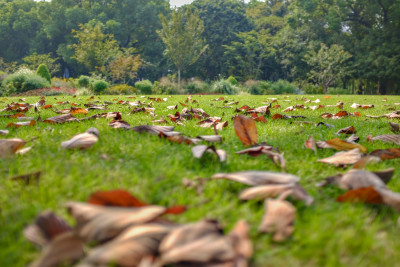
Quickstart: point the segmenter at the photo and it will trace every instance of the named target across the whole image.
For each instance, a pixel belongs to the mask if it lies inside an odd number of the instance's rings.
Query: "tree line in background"
[[[46,65],[51,75],[58,77],[89,77],[92,81],[107,80],[110,84],[142,85],[154,93],[173,93],[171,88],[165,92],[161,91],[176,82],[177,91],[190,93],[203,82],[210,82],[222,93],[235,91],[236,80],[252,93],[271,93],[272,87],[296,85],[297,90],[308,93],[326,93],[338,88],[343,92],[377,94],[400,94],[400,2],[391,0],[289,0],[251,1],[247,3],[237,0],[195,0],[192,4],[176,9],[171,9],[168,0],[61,0],[43,1],[21,0],[10,1],[0,0],[0,79],[7,79],[23,66],[36,70],[40,64]]]

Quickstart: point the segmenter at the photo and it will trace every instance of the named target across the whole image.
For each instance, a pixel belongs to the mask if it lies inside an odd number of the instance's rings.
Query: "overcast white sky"
[[[172,6],[177,6],[177,7],[187,4],[189,4],[195,0],[170,0],[171,7]],[[247,2],[249,1],[244,1]]]
[[[176,6],[178,7],[183,5],[188,4],[194,1],[192,0],[170,0],[171,7],[172,6]]]

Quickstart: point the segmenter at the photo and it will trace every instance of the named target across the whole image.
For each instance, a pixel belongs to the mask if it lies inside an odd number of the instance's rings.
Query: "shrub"
[[[131,86],[124,84],[120,85],[116,85],[112,86],[105,91],[105,94],[112,95],[127,95],[134,94],[137,90],[137,89]]]
[[[51,77],[48,67],[44,64],[40,64],[38,67],[36,74],[44,78],[45,79],[51,84]]]
[[[224,79],[219,79],[221,80],[215,81],[212,85],[212,92],[219,94],[232,95],[237,93],[239,88],[236,86],[231,84],[231,83]]]
[[[186,90],[186,93],[193,94],[205,93],[209,93],[210,92],[210,88],[209,84],[203,81],[196,79],[192,79],[191,81],[187,83],[185,90]]]
[[[93,80],[92,85],[92,87],[95,92],[95,93],[99,94],[106,90],[109,86],[109,85],[106,81],[100,80]]]
[[[232,85],[236,85],[237,87],[238,83],[238,82],[234,76],[229,76],[227,79],[227,81],[231,83]]]
[[[271,84],[271,88],[274,94],[292,94],[296,92],[298,88],[297,87],[297,86],[293,84],[288,81],[284,80],[278,80],[278,81]]]
[[[139,81],[135,83],[135,87],[137,87],[143,95],[144,94],[150,94],[152,93],[152,89],[153,85],[152,85],[151,81],[147,80],[142,80],[144,81]]]
[[[90,78],[88,76],[82,75],[81,75],[78,80],[78,83],[80,87],[89,87],[90,83]]]
[[[327,94],[337,95],[350,94],[351,94],[351,91],[343,88],[335,87],[330,87],[329,89],[328,87]]]
[[[309,83],[306,83],[301,85],[301,89],[304,93],[309,94],[323,94],[323,88],[320,86]]]
[[[23,73],[25,72],[18,73],[18,72],[8,76],[3,82],[3,87],[5,88],[5,92],[8,94],[25,92],[31,90],[38,89],[46,87],[50,87],[50,83],[47,80],[40,76],[35,74]]]

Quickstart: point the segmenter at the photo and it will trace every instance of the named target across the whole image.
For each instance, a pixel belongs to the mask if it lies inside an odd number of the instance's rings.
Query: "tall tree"
[[[166,47],[165,54],[173,62],[177,69],[178,75],[178,86],[180,89],[181,76],[181,72],[186,67],[191,65],[196,62],[209,46],[205,44],[205,39],[201,36],[204,30],[204,26],[202,21],[199,17],[198,13],[190,8],[178,9],[173,10],[168,19],[164,15],[160,14],[160,19],[162,23],[162,29],[157,32],[164,43]]]
[[[79,62],[87,66],[89,70],[105,71],[105,66],[120,55],[120,49],[118,44],[111,34],[105,34],[102,29],[104,25],[101,22],[92,21],[84,25],[80,25],[80,30],[76,31],[74,30],[75,37],[78,41],[78,43],[71,46],[75,52],[73,57]]]
[[[305,55],[304,59],[311,68],[311,70],[309,74],[309,78],[313,80],[323,87],[324,93],[326,94],[328,89],[331,85],[347,76],[350,76],[351,74],[350,66],[348,65],[348,61],[352,56],[351,54],[344,50],[343,46],[337,45],[333,45],[329,47],[322,43],[320,48],[317,52],[312,50]]]
[[[248,32],[253,30],[253,26],[246,16],[246,5],[243,1],[237,0],[196,0],[190,5],[198,10],[200,18],[204,21],[204,31],[202,35],[206,40],[209,47],[203,57],[192,67],[192,71],[197,75],[201,76],[208,79],[214,79],[221,75],[226,75],[229,71],[229,67],[227,63],[227,55],[224,54],[225,50],[224,45],[230,45],[232,41],[240,41],[240,38],[236,34],[240,32]]]

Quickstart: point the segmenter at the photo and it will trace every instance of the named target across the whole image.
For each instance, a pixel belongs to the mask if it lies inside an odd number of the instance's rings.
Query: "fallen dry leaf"
[[[111,122],[108,125],[115,129],[123,128],[124,129],[130,129],[131,127],[131,126],[128,122],[120,120],[115,120]]]
[[[367,149],[365,147],[358,144],[352,143],[340,139],[334,138],[336,139],[333,139],[325,141],[319,141],[316,143],[319,148],[332,148],[338,150],[353,150],[357,148],[358,149],[362,152],[365,153],[367,153]]]
[[[340,188],[349,190],[372,186],[373,188],[385,187],[385,183],[375,174],[374,173],[362,170],[351,169],[338,180],[338,185]]]
[[[214,145],[209,146],[205,145],[197,145],[192,148],[192,152],[194,157],[197,158],[202,158],[205,152],[213,153],[217,155],[221,163],[225,161],[227,156],[225,150],[220,149],[216,149]]]
[[[315,153],[316,151],[316,144],[315,139],[311,136],[309,136],[305,143],[305,147],[308,149],[310,149],[314,151]]]
[[[359,149],[355,147],[355,149],[345,152],[339,152],[330,157],[318,160],[318,162],[320,162],[330,164],[337,166],[344,166],[351,165],[356,163],[361,159],[362,155]]]
[[[174,130],[174,126],[164,126],[146,125],[139,125],[141,126],[136,126],[131,128],[131,130],[133,130],[137,132],[142,133],[144,132],[156,135],[159,135],[162,131],[162,133],[171,132]]]
[[[78,260],[84,256],[83,244],[80,238],[72,232],[67,232],[58,236],[47,245],[42,252],[38,259],[37,259],[29,266],[34,267],[45,267],[58,266],[62,263],[70,263],[74,262]]]
[[[244,145],[246,146],[253,145],[257,144],[257,130],[256,125],[253,119],[250,118],[239,114],[234,118],[234,122],[233,123],[236,134]]]
[[[63,148],[70,149],[78,149],[83,150],[91,147],[98,141],[98,137],[95,135],[91,133],[86,132],[77,135],[71,138],[70,140],[62,142],[61,145]]]
[[[271,150],[275,149],[271,146],[267,145],[259,145],[261,146],[256,146],[246,149],[236,152],[234,153],[239,154],[246,154],[255,157],[262,155],[263,155],[265,150]]]
[[[68,210],[72,216],[76,219],[77,225],[74,231],[80,238],[86,242],[96,241],[101,243],[107,241],[117,236],[126,229],[132,226],[146,223],[154,220],[164,214],[165,214],[166,208],[158,206],[148,206],[136,208],[116,207],[104,207],[85,203],[73,202],[69,202],[67,205]]]
[[[130,267],[140,266],[143,259],[147,256],[153,256],[157,255],[159,245],[161,241],[172,229],[171,227],[165,225],[155,224],[147,224],[145,225],[133,226],[124,231],[116,238],[112,241],[99,246],[91,250],[88,255],[82,262],[82,266],[91,265],[100,265],[107,266],[111,264],[116,264],[119,266],[132,266]]]
[[[373,141],[378,140],[389,143],[394,143],[398,145],[400,145],[400,135],[381,135],[373,137],[374,136],[371,135],[367,136],[367,141],[373,143]]]
[[[21,139],[17,138],[13,138],[11,139],[0,139],[0,158],[4,158],[14,154],[24,146],[27,142]]]
[[[390,122],[389,123],[390,129],[393,133],[397,134],[395,133],[400,133],[400,129],[398,124]]]
[[[208,220],[204,220],[197,223],[185,225],[170,232],[162,241],[159,248],[161,266],[173,264],[186,263],[182,266],[192,266],[199,265],[203,266],[235,261],[238,255],[237,256],[236,248],[229,237],[222,236],[219,224],[215,221]],[[231,266],[236,266],[232,264]]]
[[[273,240],[277,242],[281,242],[285,240],[292,234],[294,230],[293,223],[295,219],[296,215],[296,208],[292,204],[288,202],[283,200],[267,199],[265,202],[265,210],[263,218],[261,223],[259,227],[259,232],[274,233]]]
[[[370,155],[373,156],[380,158],[382,160],[386,160],[400,158],[400,149],[398,148],[392,148],[388,149],[382,149],[376,150],[371,152]]]
[[[380,193],[375,190],[374,187],[370,186],[371,187],[363,187],[356,189],[348,191],[344,194],[340,196],[335,199],[339,202],[357,202],[373,204],[382,204],[383,200]]]
[[[76,107],[71,106],[70,110],[70,114],[88,114],[88,111],[86,109],[80,108],[74,108]]]
[[[49,118],[43,121],[43,122],[50,123],[57,123],[61,124],[66,122],[79,121],[79,120],[70,114],[66,114],[62,115]]]
[[[0,130],[0,135],[5,135],[9,134],[9,131],[7,130]]]
[[[30,121],[22,122],[10,123],[5,127],[7,128],[14,127],[18,128],[22,126],[32,126],[36,125],[36,121],[32,120]]]
[[[253,187],[246,189],[240,193],[239,198],[242,200],[250,200],[254,199],[263,200],[267,198],[272,198],[276,197],[282,193],[286,191],[291,189],[294,185],[295,184],[272,184],[268,185],[264,185]]]
[[[355,128],[353,127],[355,126],[348,126],[350,127],[346,127],[341,129],[336,133],[339,134],[353,134],[357,132]]]
[[[36,217],[35,222],[24,229],[24,235],[26,239],[35,244],[43,247],[58,236],[64,233],[69,232],[72,230],[66,221],[62,218],[56,215],[50,211],[45,211],[40,214]]]
[[[211,175],[211,179],[226,179],[253,186],[261,185],[274,184],[285,184],[296,183],[301,179],[294,175],[285,173],[281,173],[262,171],[241,171],[243,172],[225,173],[219,173],[212,176]]]

